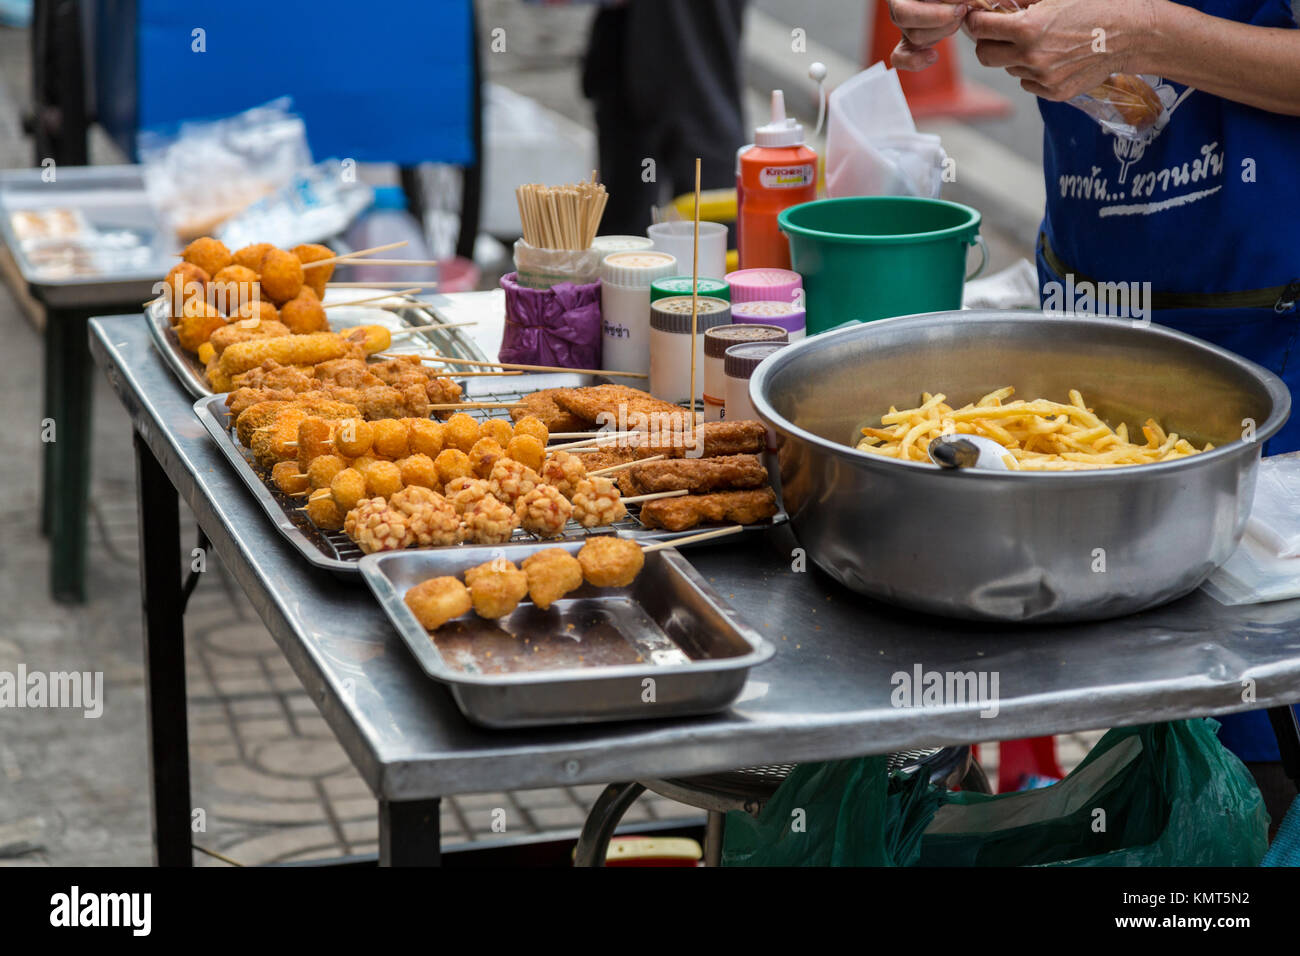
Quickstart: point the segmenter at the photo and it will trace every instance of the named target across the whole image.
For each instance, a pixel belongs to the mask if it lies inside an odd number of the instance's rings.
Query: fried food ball
[[[312,489],[330,488],[335,477],[346,468],[346,462],[339,456],[332,454],[325,454],[313,459],[308,466],[306,473],[306,478]]]
[[[610,479],[600,476],[589,476],[580,481],[576,486],[571,500],[574,508],[573,517],[585,528],[592,528],[611,524],[625,516],[627,512],[618,489]]]
[[[303,285],[304,275],[300,260],[292,253],[275,248],[271,248],[265,253],[257,270],[260,275],[263,294],[278,306],[282,305],[297,296]]]
[[[581,566],[577,559],[563,548],[549,548],[530,555],[520,564],[527,577],[529,598],[540,610],[548,610],[553,603],[583,585],[583,574]]]
[[[450,417],[444,425],[443,436],[444,446],[456,449],[468,453],[481,437],[479,423],[466,413],[456,413]]]
[[[533,435],[523,434],[516,434],[506,447],[506,455],[534,470],[540,470],[544,462],[545,456],[544,444]]]
[[[267,323],[274,323],[282,328],[271,329],[272,334],[289,334],[287,327],[282,327],[278,319],[278,311],[273,303],[260,299],[256,302],[247,302],[241,305],[231,317],[231,322],[237,324],[240,329],[256,329],[260,327],[269,327]]]
[[[206,287],[211,277],[206,271],[193,263],[183,260],[170,270],[164,280],[165,288],[162,294],[170,304],[172,319],[181,318],[183,305],[191,299],[196,298],[205,300]]]
[[[399,419],[381,419],[372,422],[372,452],[394,460],[406,457],[409,453],[407,429]]]
[[[345,512],[351,511],[366,494],[366,481],[364,475],[354,468],[345,468],[337,473],[332,479],[329,485],[332,497],[339,507]]]
[[[489,495],[481,499],[466,510],[463,517],[463,527],[465,540],[479,544],[500,544],[508,541],[517,525],[517,517],[512,507]]]
[[[436,491],[441,487],[436,467],[433,459],[424,454],[413,454],[396,462],[400,472],[403,484],[408,487],[417,486]]]
[[[209,363],[215,358],[216,354],[215,346],[209,341],[201,343],[198,349],[197,354],[198,361],[206,366]]]
[[[473,473],[468,455],[464,452],[453,448],[447,448],[438,454],[434,460],[440,482],[445,487],[457,478],[466,477],[473,477]]]
[[[485,421],[480,425],[480,433],[482,438],[490,438],[498,443],[502,448],[506,447],[514,436],[514,430],[511,423],[503,419],[492,418]]]
[[[490,493],[513,508],[518,499],[525,495],[542,483],[540,476],[534,470],[515,460],[507,457],[499,459],[493,467],[488,480]]]
[[[429,631],[435,630],[447,622],[468,612],[473,605],[468,589],[456,577],[444,576],[426,580],[409,589],[404,597],[404,602],[424,628]]]
[[[345,524],[344,514],[331,496],[322,495],[309,501],[306,507],[306,512],[309,519],[319,528],[326,531],[337,531],[343,529]]]
[[[474,609],[479,616],[490,619],[500,618],[512,613],[528,592],[528,576],[510,561],[497,559],[467,570],[465,575]]]
[[[475,475],[480,478],[488,478],[496,462],[505,455],[505,450],[492,438],[485,437],[478,440],[469,452],[470,463]]]
[[[329,323],[324,309],[317,294],[310,287],[304,286],[299,293],[280,307],[279,318],[294,334],[329,331]]]
[[[350,467],[358,471],[364,478],[370,468],[379,461],[384,459],[380,459],[371,454],[366,454],[353,459]]]
[[[382,325],[364,325],[345,328],[339,331],[340,335],[360,342],[366,355],[372,355],[390,350],[392,343],[392,337],[391,330]]]
[[[444,487],[444,495],[453,506],[458,514],[463,515],[468,509],[490,495],[489,486],[487,480],[470,477],[461,477],[455,479]]]
[[[182,305],[182,315],[175,327],[178,341],[182,348],[190,352],[197,352],[199,346],[206,342],[212,333],[227,324],[225,317],[218,311],[199,298],[192,298]]]
[[[444,444],[442,423],[426,419],[410,419],[405,421],[408,427],[408,442],[410,451],[414,454],[423,454],[435,459],[443,449]]]
[[[578,484],[587,477],[587,469],[581,456],[561,450],[549,454],[540,471],[543,481],[554,486],[567,498],[572,498]]]
[[[377,461],[364,472],[366,480],[367,495],[372,498],[378,497],[387,498],[403,488],[401,471],[395,463],[386,461]]]
[[[299,471],[297,462],[291,461],[283,461],[275,464],[272,469],[271,476],[274,483],[279,490],[287,495],[294,495],[299,494],[307,490],[309,482],[308,476],[303,474]]]
[[[383,498],[373,497],[360,500],[346,515],[343,530],[367,554],[383,551],[400,550],[409,546],[414,541],[407,516],[389,506]]]
[[[298,424],[297,443],[297,458],[304,471],[313,460],[324,455],[332,455],[334,451],[334,443],[333,439],[334,425],[332,421],[316,416],[307,416]]]
[[[586,581],[596,587],[625,587],[633,581],[644,565],[644,555],[641,548],[635,541],[609,536],[600,536],[589,539],[578,552],[577,558]]]
[[[334,271],[334,264],[330,264],[303,270],[304,284],[315,292],[318,298],[323,300],[325,293],[325,287],[332,276]],[[291,251],[299,260],[303,264],[324,259],[333,258],[336,254],[328,247],[318,244],[304,244],[294,247]]]
[[[197,266],[210,276],[214,276],[227,266],[231,264],[233,260],[227,247],[217,239],[209,237],[202,237],[191,242],[182,253],[183,260]]]
[[[532,490],[518,499],[515,506],[520,525],[525,530],[543,537],[555,537],[561,534],[573,511],[571,503],[553,485],[540,484]]]
[[[335,436],[335,448],[339,453],[348,457],[355,458],[365,455],[371,451],[373,440],[373,428],[371,423],[359,418],[351,418],[340,421]]]
[[[206,300],[225,315],[234,315],[245,305],[261,300],[259,280],[258,274],[252,270],[238,265],[229,265],[213,276],[206,289]]]
[[[527,435],[535,437],[543,447],[549,440],[549,429],[540,419],[532,415],[526,415],[515,422],[513,429],[514,436]]]
[[[274,248],[273,244],[263,242],[244,246],[234,252],[232,258],[235,265],[242,266],[255,272],[260,268],[260,264],[266,253]]]
[[[445,498],[429,488],[418,486],[408,486],[389,498],[389,505],[407,516],[415,545],[419,547],[449,546],[459,543],[462,534],[460,517],[453,506]]]

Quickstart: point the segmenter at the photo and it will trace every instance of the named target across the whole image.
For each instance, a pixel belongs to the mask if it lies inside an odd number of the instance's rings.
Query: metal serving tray
[[[336,331],[361,325],[383,325],[395,332],[409,326],[421,326],[447,321],[438,312],[438,295],[427,301],[394,296],[391,305],[335,306],[327,312],[330,328]],[[188,391],[197,398],[215,394],[204,376],[204,367],[194,355],[182,349],[172,328],[168,305],[163,302],[155,302],[143,310],[154,346]],[[389,353],[428,352],[431,347],[441,354],[466,359],[482,360],[487,357],[461,328],[426,330],[394,341]],[[326,289],[325,304],[352,301],[383,294],[383,289]]]
[[[583,541],[404,552],[369,555],[360,562],[363,577],[407,646],[429,676],[447,685],[464,716],[477,724],[497,728],[688,716],[717,712],[734,702],[743,688],[750,668],[771,658],[775,649],[714,592],[683,556],[674,549],[652,552],[634,583],[625,588],[598,589],[585,584],[544,612],[527,600],[499,623],[469,614],[447,623],[431,636],[402,600],[409,587],[434,576],[461,576],[466,569],[501,556],[518,564],[536,551],[557,546],[576,554]]]

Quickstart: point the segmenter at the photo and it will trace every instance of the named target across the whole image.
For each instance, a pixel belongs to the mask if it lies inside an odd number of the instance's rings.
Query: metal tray
[[[393,304],[384,303],[382,308],[372,304],[354,307],[336,306],[327,313],[330,326],[335,331],[360,325],[383,325],[395,332],[406,326],[431,324],[446,321],[438,312],[438,295],[432,301],[393,297]],[[155,302],[144,310],[147,325],[154,345],[168,366],[191,394],[197,398],[214,394],[204,375],[204,368],[196,356],[182,349],[172,328],[167,303]],[[483,360],[487,357],[461,328],[427,330],[411,336],[395,340],[388,353],[407,353],[428,351],[431,346],[443,354],[460,358]],[[383,294],[383,289],[327,289],[324,303],[345,302]]]
[[[284,495],[260,473],[253,463],[250,451],[242,446],[233,432],[225,404],[225,395],[212,395],[198,400],[194,405],[196,415],[277,528],[294,547],[314,566],[354,579],[364,552],[341,531],[327,532],[316,527],[300,509],[303,501]],[[571,520],[560,539],[542,539],[522,529],[515,529],[513,541],[522,544],[574,540],[580,544],[589,536],[614,532],[639,540],[664,540],[695,534],[704,527],[678,532],[645,528],[632,512],[611,526],[586,529]],[[760,531],[785,523],[787,516],[783,511],[772,519],[747,526],[747,530]],[[515,400],[520,393],[487,393],[476,397],[488,400]],[[430,550],[457,552],[483,546],[460,544]],[[466,412],[482,420],[494,415],[491,410],[470,409]]]
[[[447,685],[461,711],[474,723],[496,728],[674,717],[712,713],[726,708],[740,695],[750,668],[771,658],[775,649],[716,594],[682,555],[672,548],[650,554],[636,580],[627,588],[599,589],[585,585],[544,612],[527,601],[498,623],[469,614],[446,624],[430,636],[402,600],[408,588],[433,576],[460,575],[467,569],[501,555],[517,564],[538,550],[557,546],[576,554],[582,541],[474,547],[475,554],[448,549],[367,555],[360,563],[363,577],[407,646],[429,676]]]

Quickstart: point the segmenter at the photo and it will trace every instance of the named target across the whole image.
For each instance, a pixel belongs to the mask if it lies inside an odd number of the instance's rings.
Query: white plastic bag
[[[1269,602],[1300,597],[1300,452],[1266,459],[1261,462],[1252,509],[1241,544],[1225,563],[1213,573],[1203,586],[1204,590],[1221,603],[1228,605]]]

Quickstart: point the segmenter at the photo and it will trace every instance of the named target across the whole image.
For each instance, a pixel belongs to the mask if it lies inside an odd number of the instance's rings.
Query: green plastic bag
[[[1000,795],[954,793],[932,786],[924,776],[886,778],[882,757],[799,766],[767,805],[758,821],[737,811],[728,815],[723,865],[1116,866],[1257,866],[1267,848],[1268,817],[1260,794],[1246,767],[1216,739],[1217,722],[1194,720],[1111,730],[1065,780],[1046,788]],[[801,833],[791,828],[801,809],[807,824]]]

